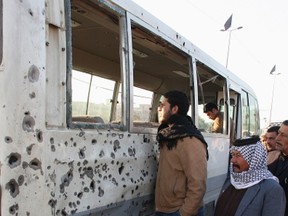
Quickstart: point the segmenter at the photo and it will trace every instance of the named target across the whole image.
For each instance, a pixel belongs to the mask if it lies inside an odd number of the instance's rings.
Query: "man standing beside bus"
[[[214,216],[272,216],[283,216],[285,211],[285,206],[286,200],[284,191],[279,184],[277,178],[267,169],[267,156],[266,151],[260,141],[260,138],[241,139],[237,140],[231,148],[230,172],[231,174],[224,184],[216,205]]]
[[[281,185],[285,192],[287,200],[288,198],[288,120],[286,120],[281,123],[276,140],[276,147],[281,153],[279,157],[272,163],[268,165],[268,169],[277,177],[278,177],[280,185]],[[288,216],[288,202],[286,202],[286,207],[285,216]]]
[[[268,128],[265,135],[266,139],[265,145],[267,152],[267,163],[268,165],[272,163],[274,161],[279,158],[280,152],[276,147],[276,137],[277,137],[280,126],[272,126]]]
[[[157,176],[155,198],[156,209],[155,216],[196,216],[203,205],[203,198],[206,191],[207,169],[207,161],[208,157],[207,144],[202,135],[194,125],[187,117],[187,113],[189,108],[189,104],[187,96],[183,93],[178,91],[170,91],[165,94],[160,103],[158,110],[159,121],[161,124],[158,129],[157,139],[160,146],[160,151],[159,164]]]

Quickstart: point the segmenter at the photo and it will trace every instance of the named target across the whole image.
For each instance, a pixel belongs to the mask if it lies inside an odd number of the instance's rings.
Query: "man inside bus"
[[[206,113],[209,118],[214,121],[211,128],[211,132],[214,133],[223,133],[223,113],[220,112],[216,104],[209,102],[211,103],[207,103],[204,107],[204,113]]]
[[[284,190],[286,195],[287,200],[288,198],[288,120],[286,120],[281,123],[276,140],[276,148],[280,150],[281,153],[279,157],[272,163],[268,165],[268,169],[279,179],[280,184]],[[288,216],[288,201],[286,204],[286,209],[285,216]]]
[[[272,216],[270,215],[279,216],[283,216],[285,211],[286,200],[284,191],[279,184],[277,178],[267,169],[267,156],[266,151],[259,138],[251,138],[244,140],[236,140],[234,146],[231,147],[230,151],[231,155],[230,166],[230,177],[225,182],[222,189],[215,208],[215,216]]]
[[[160,150],[159,164],[157,176],[155,196],[155,203],[156,207],[155,216],[194,216],[203,214],[203,198],[206,191],[207,169],[207,161],[208,157],[207,144],[202,135],[187,116],[189,105],[188,99],[186,95],[179,91],[169,91],[161,99],[158,111],[158,117],[161,124],[158,129],[157,140],[159,142]]]

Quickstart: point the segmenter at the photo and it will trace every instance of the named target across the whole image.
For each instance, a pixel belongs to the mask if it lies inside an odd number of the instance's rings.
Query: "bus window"
[[[240,98],[240,94],[237,92],[231,89],[229,89],[229,105],[228,110],[229,108],[229,122],[228,120],[230,131],[230,143],[231,145],[234,143],[235,139],[240,138],[240,136],[237,136],[237,131],[239,127],[237,124],[241,121],[238,120],[239,112],[239,108],[240,104],[239,102]],[[224,104],[224,99],[223,99],[221,103],[222,104]]]
[[[81,127],[91,127],[91,122],[95,128],[98,124],[121,123],[121,85],[122,81],[121,70],[121,62],[119,52],[120,37],[119,18],[118,16],[102,9],[95,4],[93,7],[85,6],[90,8],[83,13],[81,9],[83,6],[80,1],[74,3],[71,10],[72,22],[72,65],[71,92],[71,103],[72,111],[68,110],[68,115],[71,115],[71,120],[72,126]]]
[[[260,134],[259,127],[260,129],[259,114],[259,110],[257,101],[254,97],[249,94],[248,93],[249,101],[250,119],[250,134],[253,136],[259,135]]]
[[[250,117],[249,107],[248,96],[247,92],[243,91],[242,90],[241,97],[241,101],[242,113],[241,111],[242,117],[242,137],[247,137],[251,136],[250,129]]]
[[[212,133],[211,128],[212,128],[213,120],[209,119],[206,113],[204,113],[204,108],[205,104],[209,103],[213,103],[217,105],[219,111],[220,111],[223,118],[223,123],[226,121],[227,109],[227,105],[228,104],[224,103],[226,96],[226,79],[212,69],[199,61],[197,63],[198,89],[198,111],[199,117],[198,121],[199,123],[198,128],[203,132]],[[227,125],[223,124],[223,134],[228,134]]]
[[[157,107],[160,101],[154,100],[168,91],[173,90],[178,90],[184,92],[189,96],[190,96],[189,56],[176,47],[170,44],[165,40],[146,28],[143,23],[141,25],[133,20],[131,26],[133,53],[133,92],[133,105],[133,122],[134,130],[137,131],[137,127],[141,127],[141,130],[148,128],[155,128],[160,125],[156,122],[157,118]],[[141,94],[139,91],[141,88]]]
[[[134,86],[133,93],[134,93],[133,100],[133,120],[136,122],[149,122],[149,120],[151,105],[153,93],[150,91],[135,87]]]
[[[229,106],[229,117],[234,121],[236,120],[237,110],[237,103],[239,96],[240,95],[236,92],[230,89],[229,92],[230,101]]]
[[[253,136],[260,135],[260,129],[259,131],[260,126],[259,119],[259,112],[258,103],[256,99],[250,94],[243,90],[242,91],[241,97],[242,107],[242,137],[248,137]]]
[[[93,75],[77,71],[73,71],[72,74],[72,121],[82,122],[99,123],[108,123],[110,120],[113,96],[114,89],[115,85],[115,81],[110,80]],[[117,110],[121,108],[121,103],[117,102]],[[116,120],[120,121],[120,115],[118,115]],[[122,98],[120,97],[118,100]]]

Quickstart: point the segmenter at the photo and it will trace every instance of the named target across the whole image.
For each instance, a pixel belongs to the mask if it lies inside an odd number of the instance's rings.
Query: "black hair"
[[[288,120],[284,120],[282,123],[283,125],[288,126]]]
[[[204,113],[206,113],[210,111],[212,111],[212,109],[214,109],[218,110],[218,108],[216,104],[211,102],[207,103],[204,107]]]
[[[271,132],[276,132],[277,135],[280,127],[281,126],[270,126],[272,127],[268,128],[266,132],[270,133]],[[287,121],[287,123],[288,123],[288,122]]]
[[[164,97],[168,99],[167,100],[171,106],[171,108],[172,108],[177,105],[178,107],[178,112],[177,114],[184,116],[186,116],[189,109],[189,103],[188,98],[185,93],[181,92],[182,91],[172,90],[174,91],[170,91],[164,94]]]

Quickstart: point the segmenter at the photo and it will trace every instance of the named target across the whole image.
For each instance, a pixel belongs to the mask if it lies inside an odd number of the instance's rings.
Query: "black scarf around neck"
[[[172,150],[175,146],[176,149],[177,141],[180,139],[187,137],[195,137],[201,141],[206,148],[207,156],[207,161],[208,159],[208,150],[207,148],[208,146],[203,136],[199,130],[196,127],[189,116],[184,116],[176,114],[177,115],[172,115],[167,121],[167,123],[161,124],[158,129],[157,140],[159,143],[161,149],[165,143],[168,149],[168,150]]]

